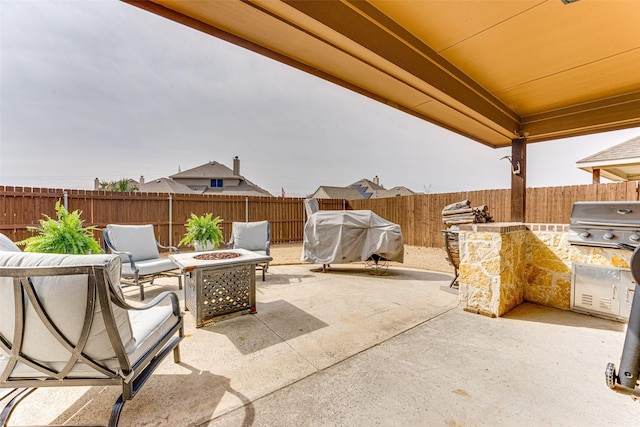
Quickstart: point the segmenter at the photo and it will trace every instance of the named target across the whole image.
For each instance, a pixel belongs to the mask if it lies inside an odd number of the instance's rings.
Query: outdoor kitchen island
[[[459,292],[460,302],[464,310],[494,317],[500,317],[525,301],[566,310],[570,310],[625,321],[628,316],[630,307],[627,301],[633,293],[625,287],[624,279],[629,273],[632,252],[613,245],[605,246],[602,242],[609,240],[615,243],[621,239],[614,237],[626,235],[611,225],[605,230],[615,235],[590,245],[576,244],[575,240],[583,230],[577,230],[574,224],[511,223],[465,224],[460,226],[460,285]],[[585,289],[582,285],[588,284],[591,289],[599,277],[609,277],[608,286],[600,286],[609,291],[609,296],[603,296],[603,292]],[[615,211],[629,209],[640,211],[640,202],[636,209],[625,206],[619,206],[613,209],[614,215],[619,216]],[[589,236],[599,236],[597,227],[589,227]],[[583,274],[598,272],[593,278]],[[625,227],[625,231],[634,231],[632,227]],[[637,230],[640,235],[640,221]]]
[[[185,279],[185,308],[192,313],[196,320],[196,327],[201,327],[214,321],[224,319],[227,315],[256,313],[256,265],[266,263],[273,259],[269,256],[265,256],[243,249],[230,249],[214,251],[173,254],[169,257],[183,270]]]

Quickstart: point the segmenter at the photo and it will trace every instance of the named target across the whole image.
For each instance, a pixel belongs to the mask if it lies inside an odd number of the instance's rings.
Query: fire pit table
[[[215,251],[173,254],[169,257],[183,270],[185,277],[185,308],[194,315],[198,328],[227,315],[240,313],[244,314],[256,312],[255,270],[257,264],[273,260],[270,256],[265,256],[243,249],[228,249]]]

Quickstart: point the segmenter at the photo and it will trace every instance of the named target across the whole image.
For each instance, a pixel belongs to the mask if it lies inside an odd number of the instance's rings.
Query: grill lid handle
[[[630,209],[627,208],[623,209],[618,209],[617,212],[618,214],[625,215],[630,213],[633,211]]]

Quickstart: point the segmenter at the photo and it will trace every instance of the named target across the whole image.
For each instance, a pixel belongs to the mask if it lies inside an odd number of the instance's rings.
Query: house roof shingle
[[[340,199],[351,200],[360,199],[364,198],[360,192],[357,189],[348,187],[321,186],[320,186],[312,196],[316,198],[321,198],[319,193],[324,193],[328,198],[333,199]]]
[[[163,177],[158,179],[147,182],[139,185],[139,191],[143,192],[162,193],[178,193],[182,194],[203,193],[200,191],[196,191],[183,184],[173,181],[172,179]]]
[[[632,158],[640,158],[640,136],[639,136],[616,145],[589,156],[575,163],[578,165],[585,163],[589,163],[614,160],[618,160]]]
[[[213,178],[211,179],[220,178],[222,179],[227,178],[241,178],[241,176],[234,174],[232,169],[216,161],[213,161],[169,176],[173,179],[178,178],[178,179],[197,178]]]

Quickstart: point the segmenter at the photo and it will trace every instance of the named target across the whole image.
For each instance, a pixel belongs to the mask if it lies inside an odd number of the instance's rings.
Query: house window
[[[213,187],[217,187],[219,188],[223,187],[223,179],[211,179],[211,182],[210,187],[215,188]]]

